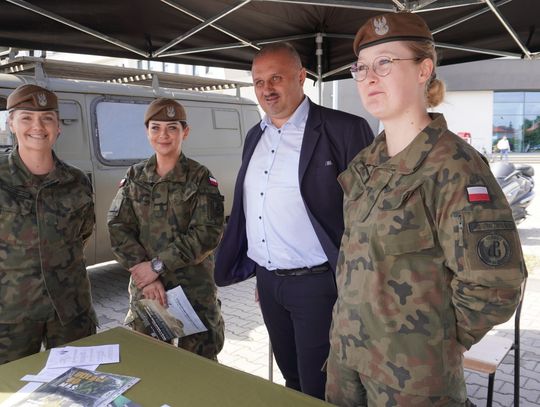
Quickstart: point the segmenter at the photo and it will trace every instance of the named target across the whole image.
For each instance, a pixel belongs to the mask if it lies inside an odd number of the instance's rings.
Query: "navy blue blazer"
[[[310,107],[301,148],[299,163],[299,177],[300,191],[310,220],[331,266],[335,270],[343,229],[343,193],[336,177],[346,169],[348,164],[363,148],[368,146],[373,141],[373,133],[364,119],[354,115],[319,106],[310,101]],[[236,182],[231,214],[216,255],[214,276],[217,286],[225,286],[242,281],[254,275],[255,271],[255,262],[247,257],[247,248],[246,221],[243,206],[243,185],[249,162],[263,132],[259,123],[250,130],[246,137],[242,158],[242,162]]]

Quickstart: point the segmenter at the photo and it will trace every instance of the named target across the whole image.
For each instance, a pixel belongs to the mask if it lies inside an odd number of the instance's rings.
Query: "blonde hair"
[[[435,67],[437,66],[437,55],[434,44],[428,41],[407,41],[406,44],[416,57],[420,58],[420,60],[429,59],[433,60],[433,66],[434,66],[432,74],[429,80],[426,84],[426,98],[428,107],[434,107],[438,105],[443,101],[445,94],[445,83],[436,77]]]

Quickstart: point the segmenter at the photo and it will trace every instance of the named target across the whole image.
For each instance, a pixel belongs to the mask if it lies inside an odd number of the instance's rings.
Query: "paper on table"
[[[183,323],[183,329],[185,336],[201,332],[207,331],[207,329],[195,312],[191,304],[187,298],[181,286],[179,286],[166,292],[167,296],[168,306],[167,310],[172,315]]]
[[[47,368],[84,366],[98,364],[119,363],[119,344],[108,345],[79,347],[68,346],[61,348],[51,348],[49,356],[46,365]]]
[[[54,368],[50,368],[44,367],[38,374],[34,375],[29,374],[24,376],[20,379],[21,381],[34,382],[47,383],[69,370],[71,367]],[[95,370],[100,366],[97,364],[95,365],[85,365],[84,368],[88,370]]]
[[[43,383],[35,382],[31,382],[22,387],[19,391],[10,396],[8,399],[4,400],[4,402],[0,403],[0,407],[9,407],[18,405],[19,401],[35,390]]]

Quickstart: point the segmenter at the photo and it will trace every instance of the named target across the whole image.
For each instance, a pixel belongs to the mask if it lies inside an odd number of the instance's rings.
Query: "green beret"
[[[53,110],[58,111],[58,100],[56,95],[52,92],[40,86],[30,84],[26,84],[17,87],[7,98],[7,108],[9,111],[16,110],[48,111]]]
[[[428,41],[433,42],[433,38],[429,28],[423,19],[416,14],[405,12],[389,13],[376,16],[371,18],[360,27],[354,39],[353,48],[355,55],[358,55],[359,51],[365,48],[384,43],[394,41]]]
[[[150,120],[161,121],[186,121],[186,113],[184,107],[179,103],[175,100],[166,98],[158,98],[151,102],[147,109],[145,113],[144,120],[145,126],[147,126]]]

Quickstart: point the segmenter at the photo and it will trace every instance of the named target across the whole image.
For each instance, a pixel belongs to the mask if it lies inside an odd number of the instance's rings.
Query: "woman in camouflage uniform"
[[[42,346],[48,349],[95,333],[97,320],[92,304],[83,251],[85,243],[92,233],[95,221],[92,186],[84,173],[58,159],[52,149],[60,133],[57,98],[55,94],[39,86],[27,84],[17,87],[7,98],[8,125],[17,138],[17,145],[11,153],[0,156],[0,364],[39,352]]]
[[[135,313],[134,302],[142,298],[157,300],[163,305],[167,305],[166,291],[180,285],[208,331],[180,338],[178,346],[208,358],[216,360],[224,341],[224,326],[213,276],[214,263],[213,252],[219,241],[223,230],[223,198],[218,189],[217,182],[206,167],[184,156],[181,151],[182,143],[189,134],[184,107],[173,99],[156,99],[148,107],[144,120],[149,141],[155,153],[152,157],[131,167],[122,181],[109,213],[108,222],[112,249],[118,261],[131,272],[130,287],[130,308],[126,320],[136,331],[149,333]]]
[[[526,276],[519,239],[510,209],[484,158],[471,146],[449,131],[442,114],[427,113],[427,107],[436,106],[444,97],[444,86],[435,76],[436,57],[432,36],[426,24],[416,13],[391,13],[371,18],[359,30],[353,44],[358,60],[351,69],[365,108],[383,123],[385,129],[369,147],[360,152],[339,177],[344,193],[345,232],[342,240],[337,272],[338,298],[334,308],[331,332],[331,349],[328,362],[327,400],[341,406],[468,406],[462,364],[463,352],[477,342],[494,326],[510,318],[518,303],[521,283]]]

